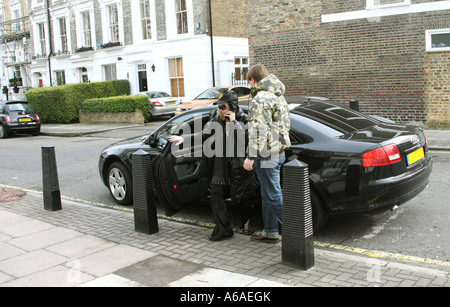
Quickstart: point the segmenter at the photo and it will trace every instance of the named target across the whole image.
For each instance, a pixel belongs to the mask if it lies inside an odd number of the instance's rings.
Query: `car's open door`
[[[152,164],[154,183],[159,200],[163,203],[166,209],[166,214],[171,215],[178,210],[190,204],[194,201],[202,198],[207,194],[209,185],[207,160],[204,156],[202,142],[197,140],[197,142],[186,140],[184,144],[179,146],[169,142],[165,146],[161,154]],[[202,127],[209,118],[206,113],[204,116],[199,116],[202,121]],[[191,124],[188,119],[183,124]]]

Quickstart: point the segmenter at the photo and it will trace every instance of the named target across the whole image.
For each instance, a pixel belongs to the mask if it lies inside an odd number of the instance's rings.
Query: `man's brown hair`
[[[249,81],[253,78],[257,83],[269,75],[269,73],[265,66],[262,64],[257,64],[250,67],[248,74],[248,81]]]

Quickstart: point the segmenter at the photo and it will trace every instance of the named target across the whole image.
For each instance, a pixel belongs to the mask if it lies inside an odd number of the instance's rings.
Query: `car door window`
[[[199,132],[194,130],[200,127],[202,130],[204,125],[209,119],[209,111],[204,113],[187,114],[177,117],[170,121],[158,131],[156,139],[157,143],[157,147],[163,149],[167,144],[168,140],[171,135],[191,134]],[[201,125],[200,123],[196,124],[197,120],[201,120]]]

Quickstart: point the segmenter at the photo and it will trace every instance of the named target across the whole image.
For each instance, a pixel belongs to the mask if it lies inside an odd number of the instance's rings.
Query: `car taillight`
[[[158,101],[154,101],[153,104],[154,106],[158,107],[162,107],[163,105]]]
[[[36,122],[40,122],[40,119],[38,115],[36,113]]]
[[[7,123],[11,123],[11,120],[9,116],[6,116],[6,119]]]
[[[422,129],[422,131],[424,135],[425,140],[426,148],[428,148],[428,141],[425,133]]]
[[[391,144],[368,152],[363,154],[363,167],[372,167],[393,164],[401,161],[401,155],[399,150],[397,146],[393,144]]]

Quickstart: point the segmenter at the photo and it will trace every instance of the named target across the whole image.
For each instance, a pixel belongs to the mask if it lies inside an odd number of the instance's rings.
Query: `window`
[[[38,37],[40,46],[39,50],[41,55],[45,55],[47,52],[46,53],[46,48],[45,29],[45,24],[43,23],[39,23],[38,25],[37,23],[38,29]]]
[[[366,0],[367,9],[378,8],[390,7],[402,5],[409,5],[411,4],[411,0]]]
[[[146,40],[147,39],[151,39],[151,29],[150,4],[150,0],[140,0],[140,15],[141,21],[142,35],[142,39]]]
[[[247,76],[249,67],[249,63],[248,58],[235,58],[235,81],[247,81]]]
[[[90,15],[89,11],[85,11],[81,13],[81,19],[82,35],[82,39],[81,37],[83,47],[92,47],[91,30]]]
[[[58,19],[59,29],[60,39],[61,49],[60,49],[63,53],[68,51],[67,28],[66,30],[66,19],[64,18],[60,18]]]
[[[5,29],[4,20],[5,22],[4,12],[2,8],[0,8],[0,36],[5,34]]]
[[[437,51],[450,51],[450,29],[439,29],[435,30],[427,30],[426,33],[426,51],[430,52]]]
[[[147,73],[146,64],[139,64],[137,65],[138,71],[138,76],[139,88],[139,92],[146,92],[148,89],[147,77]]]
[[[55,71],[56,83],[59,87],[59,85],[63,85],[66,84],[65,75],[65,71]]]
[[[12,13],[14,21],[15,20],[16,20],[13,24],[12,29],[14,32],[19,31],[21,30],[20,13],[20,11],[18,10],[14,10]]]
[[[186,0],[175,0],[175,9],[177,28],[177,33],[180,34],[184,34],[188,33],[188,24]]]
[[[80,80],[81,82],[85,82],[85,83],[89,82],[88,73],[87,68],[85,67],[81,67],[83,68],[79,68]]]
[[[119,37],[119,21],[117,4],[115,4],[107,6],[108,20],[108,26],[109,24],[108,31],[108,38],[110,42],[117,42],[120,40]]]
[[[117,77],[116,64],[111,64],[109,65],[105,65],[103,66],[104,76],[104,81],[115,80],[117,80]]]
[[[173,59],[169,59],[169,77],[171,86],[172,96],[175,97],[181,97],[185,96],[184,83],[183,58],[175,58]]]

